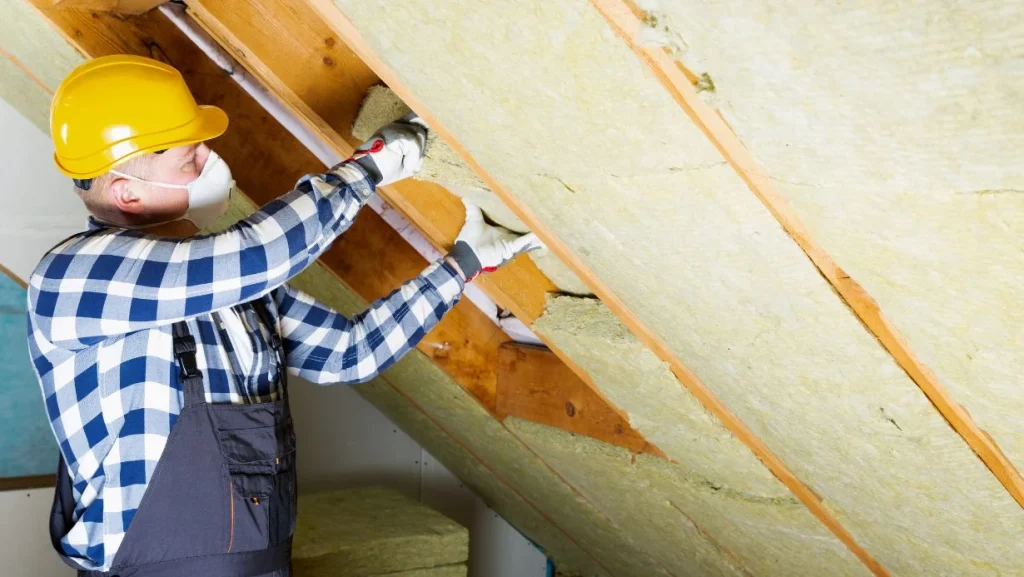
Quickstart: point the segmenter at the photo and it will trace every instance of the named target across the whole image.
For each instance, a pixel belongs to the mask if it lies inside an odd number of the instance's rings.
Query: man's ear
[[[116,178],[108,185],[108,193],[114,205],[121,211],[128,214],[141,214],[145,208],[142,199],[136,192],[132,182],[128,179],[124,178]]]

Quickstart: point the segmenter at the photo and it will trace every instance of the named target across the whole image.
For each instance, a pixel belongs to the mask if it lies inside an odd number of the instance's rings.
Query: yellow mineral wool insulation
[[[426,153],[421,170],[415,175],[416,179],[431,181],[441,185],[459,196],[474,201],[493,220],[504,227],[520,232],[526,232],[527,228],[486,186],[445,143],[433,133],[429,133]],[[352,127],[352,135],[360,140],[367,140],[381,127],[410,113],[410,109],[386,86],[377,85],[370,87]]]
[[[551,297],[544,313],[532,327],[581,366],[611,403],[628,413],[630,424],[678,464],[660,466],[645,458],[646,471],[653,467],[674,479],[673,484],[689,489],[676,491],[673,502],[720,544],[737,555],[755,575],[870,575],[866,567],[779,482],[765,466],[684,388],[666,365],[641,343],[598,300],[566,296]],[[594,499],[611,498],[628,493],[641,493],[648,477],[638,474],[624,486],[614,487],[630,477],[619,470],[634,471],[629,452],[596,443],[593,452],[587,449],[589,441],[571,440],[587,458],[574,463],[572,471],[597,477],[587,482],[595,488]],[[658,500],[658,495],[637,495],[621,505],[628,511],[640,500]],[[593,455],[608,455],[610,450],[617,455],[609,463]],[[550,433],[543,438],[553,440],[560,437]],[[658,515],[645,513],[645,518],[652,519]],[[574,472],[558,470],[567,477]],[[553,463],[566,462],[560,456]]]
[[[438,512],[393,490],[377,487],[362,487],[300,496],[292,557],[295,574],[301,577],[353,577],[391,574],[408,571],[461,566],[465,575],[465,563],[468,559],[469,537],[467,529]]]
[[[803,505],[792,499],[780,502],[743,495],[715,485],[695,481],[686,469],[665,460],[644,455],[634,456],[627,450],[592,439],[514,418],[506,420],[506,425],[580,490],[585,496],[603,508],[614,521],[623,523],[663,555],[674,555],[673,545],[681,528],[697,523],[712,539],[735,555],[751,575],[762,577],[811,577],[853,575],[868,576],[871,572],[854,557],[846,547],[822,527],[806,529],[805,517],[815,522]]]
[[[6,101],[47,134],[49,130],[49,111],[52,94],[64,77],[76,66],[84,61],[83,57],[63,39],[29,3],[18,0],[0,0],[0,11],[4,16],[0,20],[0,98]]]
[[[0,55],[0,97],[45,133],[49,134],[49,106],[52,94],[40,86],[24,71],[9,60]]]
[[[439,184],[458,196],[475,202],[491,220],[504,227],[517,232],[529,232],[527,228],[445,142],[430,132],[422,168],[415,178]],[[378,128],[407,114],[411,111],[390,89],[384,86],[372,86],[369,91],[353,124],[352,132],[355,137],[362,140],[369,139]],[[563,292],[580,295],[590,295],[590,290],[549,251],[541,255],[533,254],[529,255],[547,277]]]
[[[554,0],[525,7],[512,1],[497,1],[467,9],[419,0],[395,0],[383,8],[352,0],[334,1],[368,45],[485,169],[578,255],[618,297],[806,484],[864,547],[896,575],[986,575],[1015,572],[1024,565],[1024,513],[872,335],[861,324],[795,244],[604,18],[583,0]]]
[[[54,91],[61,81],[78,65],[84,62],[83,58],[50,24],[32,5],[30,1],[16,0],[0,0],[0,12],[3,16],[0,20],[0,57],[4,56],[4,52],[16,59],[38,79],[41,84]]]
[[[750,149],[813,236],[851,277],[860,282],[940,381],[1021,468],[1024,464],[1024,398],[1019,386],[1024,367],[1024,256],[1024,176],[1020,169],[1020,151],[1024,149],[1024,6],[1018,3],[964,1],[898,4],[875,0],[850,4],[798,1],[768,4],[744,0],[708,2],[686,8],[667,1],[650,6],[661,29],[670,30],[684,63],[714,78],[720,107],[742,142]]]
[[[370,577],[465,577],[468,573],[468,568],[466,564],[459,564],[442,567],[438,567],[426,569],[417,569],[392,573],[369,576]],[[295,577],[302,577],[300,574]]]
[[[542,545],[561,567],[573,568],[578,575],[610,577],[684,576],[690,573],[669,573],[655,562],[643,543],[633,543],[627,532],[612,524],[601,511],[588,504],[479,405],[478,401],[448,377],[423,354],[414,350],[386,372],[389,384],[379,379],[358,387],[360,392],[520,530]],[[353,315],[365,309],[366,303],[317,262],[293,280],[291,284],[346,315]],[[689,531],[689,541],[676,544],[682,555],[714,559],[714,551],[699,532]],[[254,208],[243,194],[235,194],[229,211],[212,229],[218,230],[251,213]],[[695,576],[739,576],[728,557],[719,556],[716,570]],[[411,402],[418,404],[455,436],[451,437],[423,415]],[[473,455],[480,457],[490,468],[484,467]],[[392,385],[402,391],[408,398],[395,391]]]
[[[400,390],[455,435],[457,441],[481,458],[519,493],[534,503],[597,559],[615,577],[677,576],[740,576],[741,572],[726,555],[711,543],[695,528],[691,527],[680,533],[686,537],[676,541],[672,565],[668,564],[661,551],[636,535],[629,525],[619,525],[609,520],[606,512],[583,499],[568,485],[480,405],[478,401],[424,358],[423,363],[401,362],[387,372]],[[641,514],[633,522],[647,522]]]

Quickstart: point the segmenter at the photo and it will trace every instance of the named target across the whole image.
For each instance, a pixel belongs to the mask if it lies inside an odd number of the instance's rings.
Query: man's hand
[[[355,151],[352,158],[368,172],[378,186],[386,185],[413,175],[421,166],[427,139],[427,126],[414,112],[401,119],[383,127]]]
[[[466,282],[472,281],[480,272],[492,272],[521,253],[537,250],[546,249],[543,243],[532,233],[522,235],[501,227],[491,225],[485,222],[480,208],[469,200],[463,199],[466,210],[466,220],[448,257],[455,262]]]

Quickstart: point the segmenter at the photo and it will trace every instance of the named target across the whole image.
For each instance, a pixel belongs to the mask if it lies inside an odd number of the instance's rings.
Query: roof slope
[[[589,376],[596,388],[673,461],[649,457],[513,418],[500,423],[441,360],[414,351],[385,376],[358,389],[513,523],[552,554],[560,566],[585,575],[787,575],[971,575],[1014,574],[1024,563],[1022,511],[1008,493],[803,251],[647,66],[590,3],[579,0],[458,6],[420,0],[393,0],[384,8],[371,2],[317,2],[349,18],[366,43],[404,86],[491,176],[517,216],[568,248],[566,263],[606,302],[563,296],[554,299],[532,327]],[[944,147],[894,139],[876,155],[878,124],[848,121],[837,134],[854,136],[841,155],[804,156],[836,144],[833,125],[846,105],[874,111],[903,136],[920,124],[904,126],[867,92],[833,91],[849,65],[875,61],[839,51],[807,90],[803,73],[783,83],[773,67],[811,61],[834,38],[849,43],[871,34],[842,36],[843,25],[856,15],[827,10],[814,16],[828,33],[795,27],[805,6],[766,16],[752,6],[735,12],[715,4],[655,14],[662,39],[686,51],[720,105],[772,177],[815,237],[859,278],[960,398],[960,374],[969,374],[963,399],[1014,457],[1013,396],[998,386],[999,359],[1015,359],[1013,312],[1001,305],[1024,266],[1013,258],[1013,237],[998,232],[1021,219],[1020,196],[997,191],[1020,188],[1001,154],[971,158],[966,183],[986,191],[965,197],[902,194],[908,182],[931,186],[943,180],[927,173],[947,159]],[[70,48],[60,36],[39,33],[31,45],[9,33],[0,42],[23,66],[8,57],[0,73],[44,87],[30,72],[66,57]],[[335,264],[317,263],[296,280],[300,287],[347,313],[366,305],[362,294],[339,282]],[[981,100],[1004,111],[984,121],[994,142],[1012,143],[1021,132],[1000,88]],[[1011,55],[1021,35],[1004,34],[1012,17],[963,18]],[[955,122],[936,129],[935,137],[984,147],[991,140]],[[947,294],[934,267],[919,265],[921,246],[955,272]],[[5,12],[44,30],[40,16],[17,0],[0,0]],[[883,44],[909,42],[897,29],[917,14],[888,14]],[[951,100],[927,101],[933,111],[979,104],[962,90]],[[958,51],[926,50],[939,71],[961,61]],[[1000,87],[987,56],[967,72]],[[299,145],[277,131],[270,147],[290,151]],[[850,169],[869,187],[846,193]],[[232,121],[255,128],[266,120],[242,113]],[[994,245],[992,256],[971,240],[976,232]],[[912,59],[903,57],[890,67],[911,74]],[[94,18],[85,33],[102,33],[105,19]],[[908,154],[904,162],[881,164],[880,156]],[[716,41],[740,31],[749,42]],[[993,280],[984,286],[968,285],[970,275]],[[238,196],[235,218],[252,208]],[[935,284],[916,284],[915,269]],[[174,58],[177,46],[155,44]],[[956,16],[945,7],[932,20]],[[955,211],[967,216],[945,228]],[[974,366],[959,360],[970,351]]]
[[[810,260],[605,19],[585,1],[557,0],[528,6],[497,1],[470,11],[414,0],[390,2],[386,11],[365,3],[337,0],[334,4],[354,26],[366,44],[520,207],[550,234],[561,240],[631,312],[800,478],[822,497],[825,505],[869,552],[898,574],[988,574],[1023,567],[1024,514],[1005,489],[823,277]],[[774,123],[775,133],[800,135],[804,126],[783,116],[762,117],[761,127]],[[888,42],[900,42],[899,18],[886,25]],[[754,89],[742,93],[753,108],[758,102]],[[1020,275],[1019,262],[1003,267],[1007,274]],[[946,67],[945,51],[928,53]],[[948,140],[960,133],[951,126],[944,131]],[[845,155],[856,166],[855,147]],[[717,46],[708,35],[707,53]]]

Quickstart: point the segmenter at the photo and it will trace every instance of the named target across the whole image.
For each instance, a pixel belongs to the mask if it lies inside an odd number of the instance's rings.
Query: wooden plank
[[[259,79],[311,129],[329,143],[340,156],[350,155],[359,141],[351,135],[351,126],[367,89],[381,81],[376,74],[336,36],[311,7],[303,2],[290,2],[283,0],[253,0],[242,4],[229,0],[191,0],[188,12],[255,77]],[[435,247],[445,250],[453,244],[464,220],[464,207],[458,198],[436,184],[409,179],[380,189],[382,196],[416,226]],[[530,259],[521,258],[495,273],[481,277],[476,282],[500,306],[508,309],[529,326],[543,313],[546,294],[557,289]],[[622,422],[628,423],[628,417],[605,398],[582,369],[550,343],[546,343],[562,360]],[[655,446],[647,444],[648,453],[663,455]],[[433,354],[444,353],[446,349],[436,349]]]
[[[260,79],[309,128],[330,144],[341,157],[349,156],[359,143],[351,134],[351,126],[367,89],[381,81],[337,36],[305,1],[257,0],[241,3],[230,0],[190,0],[189,13],[205,29],[255,77]],[[437,184],[407,180],[380,189],[381,196],[414,224],[435,247],[445,250],[453,244],[464,218],[464,209],[459,199]],[[529,259],[522,259],[476,281],[493,300],[528,325],[542,314],[545,294],[557,289]]]
[[[169,0],[37,0],[41,6],[57,8],[73,8],[132,15],[142,14],[159,6]]]
[[[662,47],[648,46],[635,42],[636,34],[643,29],[643,13],[628,0],[591,0],[591,2],[655,75],[673,98],[720,152],[756,196],[800,247],[837,292],[950,424],[975,452],[1016,501],[1024,508],[1024,478],[991,436],[976,423],[968,412],[942,384],[932,369],[922,362],[908,342],[884,315],[876,301],[855,279],[851,278],[811,235],[765,172],[718,111],[709,106],[701,99],[689,78],[693,76]]]
[[[786,466],[777,455],[740,420],[675,354],[576,254],[523,203],[482,167],[444,125],[412,92],[401,80],[397,73],[376,54],[357,29],[331,0],[308,0],[337,35],[357,53],[400,98],[432,127],[467,164],[509,207],[601,300],[634,334],[660,358],[666,362],[683,385],[766,465],[822,523],[832,531],[875,575],[884,576],[889,574],[852,536],[832,513],[827,510],[819,497]],[[675,71],[686,81],[679,68]]]
[[[52,474],[48,475],[43,475],[22,477],[0,478],[0,491],[6,491],[26,489],[54,487],[56,483],[56,476]]]
[[[320,20],[310,17],[310,10],[303,2],[272,2],[262,1],[238,2],[227,0],[204,0],[188,2],[188,14],[254,76],[258,78],[319,136],[326,140],[345,158],[361,143],[351,135],[351,127],[366,89],[379,82],[377,76],[345,45],[337,40]]]
[[[546,348],[515,343],[504,343],[499,350],[496,403],[496,413],[499,419],[511,416],[572,432],[638,452],[653,452],[644,438],[630,428],[630,424],[617,413],[610,410],[605,402],[552,352]]]

